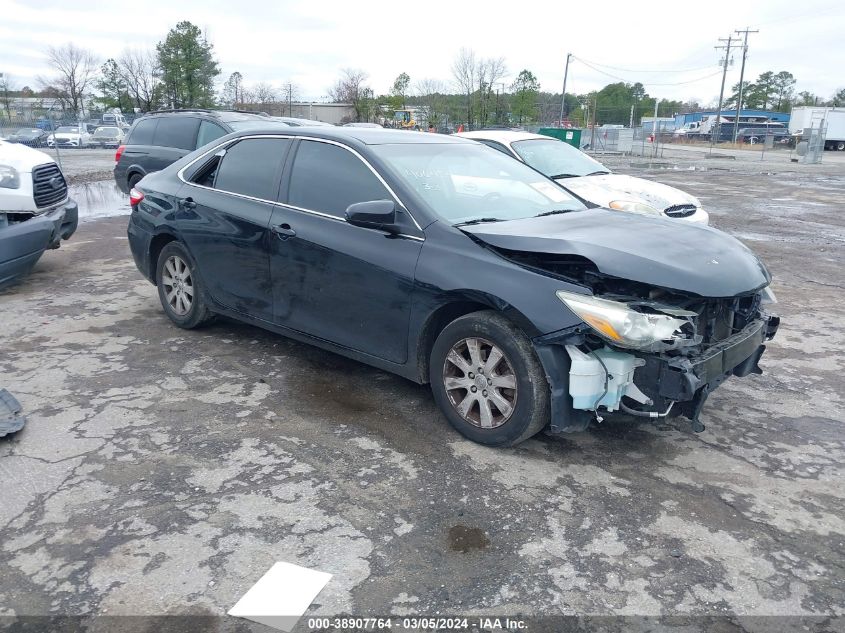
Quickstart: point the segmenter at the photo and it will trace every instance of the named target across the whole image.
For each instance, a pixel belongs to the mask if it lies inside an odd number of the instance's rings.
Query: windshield
[[[395,176],[416,192],[435,214],[455,224],[474,221],[490,221],[520,219],[551,212],[584,210],[584,205],[559,186],[523,164],[501,153],[477,144],[449,143],[403,144],[372,145],[372,151],[380,157]]]
[[[114,127],[100,127],[95,130],[94,134],[100,136],[107,136],[114,137],[118,136],[120,132],[118,128]]]
[[[79,133],[79,129],[77,127],[67,126],[61,126],[55,131],[58,133],[72,133],[77,134]]]
[[[513,149],[528,165],[550,177],[575,177],[592,175],[597,172],[610,173],[610,171],[601,164],[574,147],[564,142],[552,139],[532,139],[512,142],[511,145]]]

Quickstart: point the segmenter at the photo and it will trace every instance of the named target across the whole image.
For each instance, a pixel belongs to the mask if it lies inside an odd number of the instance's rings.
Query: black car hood
[[[706,297],[729,297],[747,293],[768,285],[771,280],[769,272],[753,252],[736,239],[716,229],[675,220],[656,218],[603,209],[592,209],[556,215],[459,227],[465,232],[493,247],[506,250],[557,255],[577,255],[592,261],[601,273],[611,276]]]

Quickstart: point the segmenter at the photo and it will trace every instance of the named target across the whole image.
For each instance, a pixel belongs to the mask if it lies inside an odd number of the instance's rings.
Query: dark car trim
[[[246,199],[273,204],[280,204],[304,212],[335,220],[346,221],[342,218],[316,210],[299,207],[278,201],[267,200],[211,187],[204,186],[186,179],[184,175],[185,171],[209,155],[242,140],[257,138],[277,138],[314,141],[338,146],[350,152],[365,164],[387,190],[398,204],[405,210],[418,230],[422,231],[422,228],[406,205],[384,179],[367,160],[356,150],[342,143],[330,139],[292,134],[257,134],[253,135],[240,136],[221,142],[188,163],[177,172],[177,177],[184,183],[196,187],[208,190],[215,191]],[[404,235],[419,240],[425,239],[416,236]]]

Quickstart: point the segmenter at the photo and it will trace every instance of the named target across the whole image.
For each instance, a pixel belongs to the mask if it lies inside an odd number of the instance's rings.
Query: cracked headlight
[[[630,309],[626,304],[586,295],[557,291],[556,295],[559,299],[604,339],[621,347],[642,350],[651,350],[657,343],[687,338],[679,329],[689,320],[662,314],[645,314]]]
[[[769,305],[778,303],[777,299],[775,295],[770,286],[766,286],[761,293],[761,305]]]
[[[12,166],[0,164],[0,188],[17,189],[20,185],[20,180],[18,171]]]
[[[647,215],[651,215],[662,216],[662,212],[659,210],[647,204],[640,202],[629,200],[614,200],[607,205],[610,209],[632,213]]]

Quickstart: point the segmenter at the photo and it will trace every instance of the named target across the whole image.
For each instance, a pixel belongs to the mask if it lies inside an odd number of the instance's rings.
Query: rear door
[[[115,176],[121,186],[126,186],[128,171],[140,169],[145,174],[151,171],[148,167],[150,162],[148,158],[153,149],[152,144],[156,129],[160,118],[156,117],[145,117],[138,120],[131,129],[125,144],[125,149],[115,170]]]
[[[300,140],[282,190],[284,203],[274,211],[271,224],[276,234],[270,240],[270,259],[276,323],[394,363],[404,363],[407,358],[407,335],[415,268],[423,241],[423,234],[408,213],[397,204],[397,217],[401,227],[400,235],[391,235],[381,230],[353,226],[344,220],[345,210],[350,204],[374,200],[395,200],[386,186],[358,154],[339,144],[314,140]]]
[[[152,141],[152,146],[149,150],[145,169],[148,173],[163,169],[195,149],[200,120],[195,117],[178,115],[159,117]]]
[[[197,262],[203,281],[216,302],[232,310],[269,321],[273,319],[273,304],[268,261],[269,225],[278,194],[282,169],[292,140],[281,138],[248,138],[229,145],[223,150],[206,158],[179,193],[185,202],[177,215],[177,225],[191,253]]]

